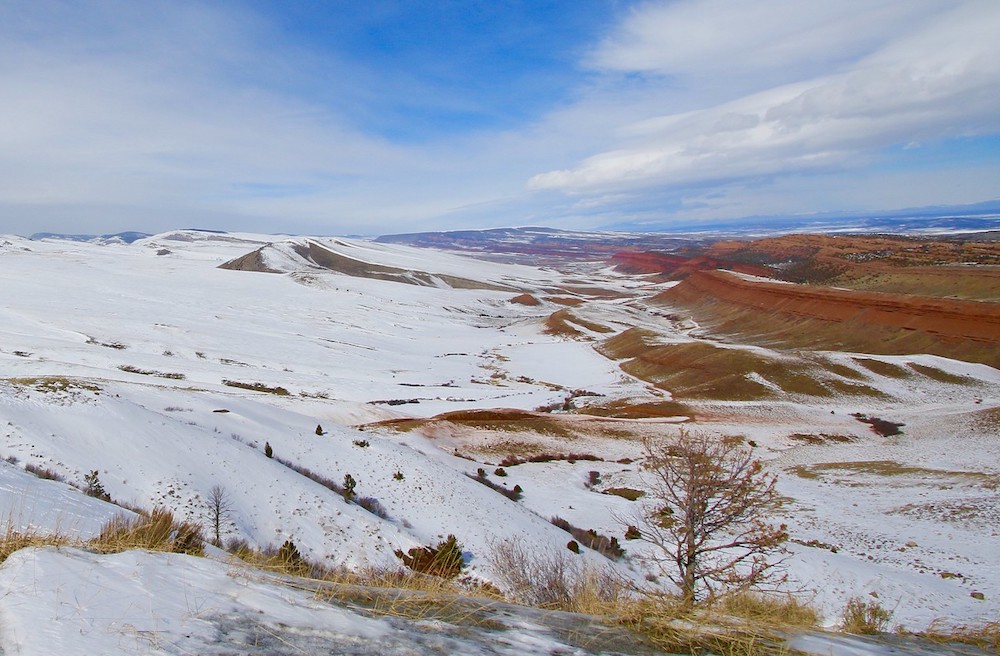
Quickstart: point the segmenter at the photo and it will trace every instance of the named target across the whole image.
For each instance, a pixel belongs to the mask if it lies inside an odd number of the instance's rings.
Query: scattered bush
[[[370,444],[368,440],[354,440],[353,443],[356,446],[363,448],[370,446]]]
[[[372,514],[384,519],[388,519],[389,515],[387,511],[375,497],[358,497],[355,502],[359,506],[363,508]]]
[[[562,518],[556,516],[551,518],[551,523],[569,533],[581,544],[612,560],[619,560],[626,554],[615,537],[609,538],[598,533],[593,529],[584,530],[574,526]]]
[[[585,485],[588,489],[600,484],[601,482],[600,472],[595,470],[588,471],[588,477],[587,481]]]
[[[394,479],[398,481],[403,481],[405,478],[404,474],[400,471],[397,470],[393,476]]]
[[[567,555],[565,551],[557,550],[535,553],[527,548],[521,540],[513,538],[494,544],[489,560],[496,577],[495,582],[516,603],[547,608],[589,613],[598,613],[626,596],[626,584],[608,568],[596,569],[580,560]]]
[[[626,540],[630,540],[641,539],[642,536],[640,531],[637,527],[633,525],[629,525],[624,536]]]
[[[860,598],[854,597],[849,599],[845,608],[842,627],[845,632],[866,635],[872,635],[887,632],[891,618],[892,612],[882,607],[879,603],[874,601],[866,602]]]
[[[591,454],[558,454],[544,453],[526,458],[518,458],[512,455],[506,457],[498,464],[502,467],[510,467],[528,463],[539,463],[557,461],[565,461],[571,463],[578,461],[604,461],[604,459]]]
[[[42,479],[53,480],[61,482],[65,480],[64,476],[53,470],[31,463],[25,463],[25,469],[26,471],[33,474],[37,477]]]
[[[340,495],[344,495],[344,488],[333,480],[321,474],[314,472],[309,469],[286,460],[279,457],[273,459],[288,468],[302,475],[336,493]]]
[[[603,494],[619,496],[630,501],[635,501],[644,496],[645,496],[645,492],[636,489],[624,487],[617,488],[610,488],[602,491]]]
[[[153,370],[142,369],[131,365],[120,365],[117,369],[130,373],[145,375],[178,380],[184,380],[187,376],[183,373],[169,372],[164,372]]]
[[[455,579],[460,575],[464,564],[461,546],[454,535],[450,535],[435,547],[418,547],[412,548],[405,554],[400,550],[395,550],[395,554],[407,567],[416,572],[436,576],[447,579]]]
[[[574,540],[570,540],[567,544],[567,549],[576,554],[580,554],[581,552],[580,548],[579,543]]]
[[[523,495],[523,491],[519,484],[510,489],[498,484],[494,483],[487,478],[484,470],[480,468],[478,475],[467,474],[467,476],[507,497],[509,499],[516,502],[520,500]]]
[[[495,469],[494,474],[495,475],[499,477],[504,477],[508,476],[506,470],[502,467],[497,467],[499,468]]]
[[[224,379],[222,383],[227,386],[274,394],[276,395],[285,396],[289,395],[289,391],[282,387],[272,387],[259,382],[251,383],[247,383],[228,379]]]

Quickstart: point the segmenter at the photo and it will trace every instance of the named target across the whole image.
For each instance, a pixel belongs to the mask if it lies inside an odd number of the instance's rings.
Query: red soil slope
[[[745,273],[763,276],[770,275],[771,271],[764,267],[734,262],[706,256],[683,256],[652,252],[622,251],[615,254],[611,261],[619,272],[631,274],[662,274],[665,279],[681,279],[699,270],[730,269]]]
[[[657,302],[686,308],[699,323],[717,330],[785,346],[889,354],[930,353],[1000,367],[1000,303],[995,303],[853,291],[783,283],[750,281],[724,271],[702,271],[694,274],[678,285],[654,297]]]

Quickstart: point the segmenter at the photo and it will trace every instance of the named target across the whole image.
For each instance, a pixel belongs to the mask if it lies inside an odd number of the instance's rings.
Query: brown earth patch
[[[620,366],[625,372],[669,391],[677,398],[745,401],[774,399],[786,395],[803,395],[817,397],[831,397],[838,394],[885,398],[884,393],[870,386],[843,380],[833,376],[823,367],[811,361],[798,358],[773,358],[753,350],[721,347],[704,342],[687,342],[665,345],[627,348],[631,358]],[[627,349],[619,341],[617,351],[621,353]]]
[[[585,302],[581,299],[572,297],[551,296],[546,298],[546,300],[555,304],[571,307],[575,307],[583,304]]]
[[[280,273],[279,271],[270,268],[265,264],[263,254],[263,247],[254,251],[219,265],[219,269],[272,273]]]
[[[686,417],[692,421],[695,417],[695,412],[690,406],[676,401],[662,401],[635,403],[627,401],[615,401],[601,405],[591,405],[578,409],[575,413],[600,417],[631,419]]]
[[[609,339],[603,341],[595,347],[597,351],[606,357],[617,360],[637,357],[652,348],[660,345],[658,340],[660,336],[651,330],[635,327],[628,329]]]
[[[510,303],[528,306],[537,306],[541,304],[539,300],[530,294],[526,293],[514,297],[509,300]]]
[[[555,312],[548,317],[545,322],[544,333],[552,335],[563,335],[575,337],[582,337],[586,334],[575,326],[584,328],[592,332],[605,333],[614,332],[610,327],[583,319],[575,315],[568,309],[563,309]]]

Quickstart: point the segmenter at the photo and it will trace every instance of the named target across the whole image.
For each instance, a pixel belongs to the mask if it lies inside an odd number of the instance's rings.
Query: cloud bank
[[[648,75],[649,96],[655,96],[663,86],[679,86],[713,77],[707,97],[719,96],[718,86],[741,90],[797,75],[803,77],[681,112],[656,114],[620,127],[617,147],[589,156],[572,167],[533,175],[528,185],[535,189],[554,189],[575,194],[744,179],[859,166],[889,146],[1000,133],[1000,39],[1000,4],[989,2],[817,2],[744,3],[709,0],[640,7],[596,52],[593,64],[614,72]],[[679,105],[693,105],[699,101],[690,91],[678,91]]]

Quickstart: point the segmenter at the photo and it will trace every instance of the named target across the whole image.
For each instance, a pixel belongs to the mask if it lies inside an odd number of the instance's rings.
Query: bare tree
[[[650,500],[639,519],[641,538],[655,547],[649,558],[660,572],[680,589],[683,604],[687,607],[732,591],[778,584],[785,580],[778,556],[787,537],[785,524],[775,526],[767,521],[769,513],[780,505],[773,475],[767,474],[740,438],[715,438],[683,431],[673,443],[644,439],[645,460],[644,467],[651,480]]]
[[[222,542],[221,538],[223,526],[226,521],[231,514],[232,508],[227,492],[221,485],[216,484],[211,489],[207,501],[210,526],[213,532],[213,545],[221,548]]]

